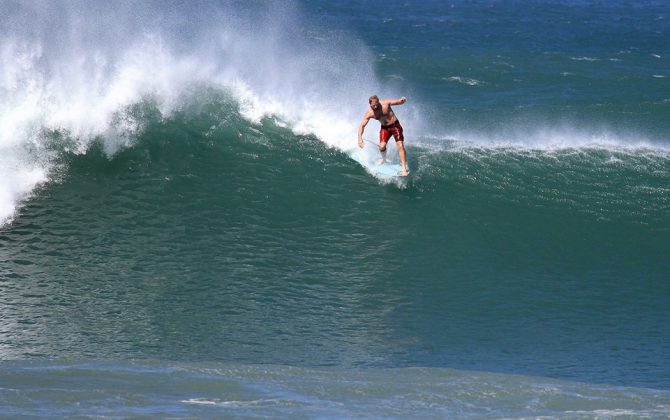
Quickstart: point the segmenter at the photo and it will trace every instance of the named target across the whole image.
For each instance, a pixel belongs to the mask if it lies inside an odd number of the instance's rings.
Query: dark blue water
[[[668,410],[670,279],[670,101],[668,81],[670,10],[664,2],[314,2],[237,4],[204,2],[126,2],[113,7],[88,2],[9,4],[3,6],[0,76],[0,316],[0,404],[9,415],[45,415],[371,417],[667,416]],[[356,152],[356,130],[372,93],[390,99],[407,96],[408,103],[393,107],[405,130],[410,176],[405,179],[374,177],[372,163],[361,165],[352,156],[374,161],[378,122],[367,125],[365,149]]]

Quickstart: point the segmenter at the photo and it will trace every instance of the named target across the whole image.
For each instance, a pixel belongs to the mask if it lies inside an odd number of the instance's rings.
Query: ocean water
[[[0,415],[10,417],[58,417],[505,418],[668,418],[670,409],[670,6],[664,1],[340,1],[325,2],[133,1],[2,2],[0,12]],[[380,179],[354,159],[357,129],[371,95],[409,100],[394,109],[405,130],[410,176],[405,179]],[[379,123],[372,121],[365,130],[364,158],[374,160]]]

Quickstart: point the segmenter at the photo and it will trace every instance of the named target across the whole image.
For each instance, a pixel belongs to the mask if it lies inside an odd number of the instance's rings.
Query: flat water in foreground
[[[645,389],[593,385],[522,376],[423,368],[346,370],[321,368],[316,369],[270,365],[252,366],[208,363],[198,364],[166,363],[23,363],[3,363],[0,375],[0,401],[7,416],[109,416],[116,418],[131,416],[201,417],[290,418],[360,418],[401,417],[424,418],[513,418],[521,417],[574,418],[660,418],[670,416],[670,392]]]

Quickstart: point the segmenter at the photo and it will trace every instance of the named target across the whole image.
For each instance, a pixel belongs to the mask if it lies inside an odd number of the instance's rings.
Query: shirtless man
[[[391,135],[395,139],[398,150],[402,168],[399,175],[406,176],[408,173],[406,161],[406,153],[404,147],[404,142],[403,129],[393,111],[390,105],[400,105],[406,103],[406,97],[399,98],[401,99],[380,101],[376,95],[369,97],[369,104],[370,108],[365,114],[358,129],[358,144],[360,148],[364,148],[364,144],[362,136],[365,128],[371,118],[378,120],[381,124],[379,149],[381,154],[381,160],[377,163],[382,164],[386,161],[386,150],[387,143]]]

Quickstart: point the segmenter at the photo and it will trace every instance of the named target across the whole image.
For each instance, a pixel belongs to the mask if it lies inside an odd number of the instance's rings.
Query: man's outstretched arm
[[[393,100],[388,100],[387,102],[391,105],[400,105],[405,103],[406,101],[406,97],[401,97],[401,98]]]

